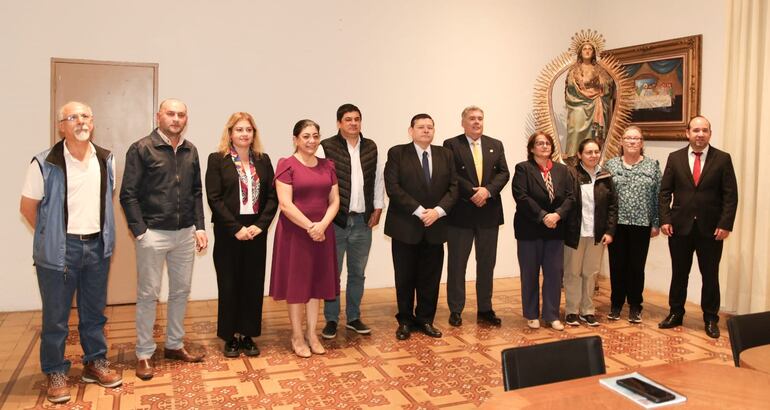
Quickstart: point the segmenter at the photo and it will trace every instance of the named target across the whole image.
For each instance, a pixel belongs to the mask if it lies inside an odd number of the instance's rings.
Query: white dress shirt
[[[349,208],[349,212],[365,213],[364,179],[360,156],[361,139],[359,135],[357,144],[353,147],[346,140],[347,146],[351,161],[351,187]],[[384,208],[384,198],[385,194],[384,179],[384,162],[378,148],[378,155],[375,173],[375,178],[373,204],[373,209],[380,209]],[[319,145],[316,156],[320,158],[326,158],[323,147]]]
[[[691,146],[688,145],[688,161],[691,172],[693,171],[694,167],[695,158],[694,151]],[[703,150],[701,156],[700,155],[701,173],[703,171],[708,153],[709,146],[711,145],[707,145]]]
[[[432,146],[428,145],[427,149],[423,149],[415,143],[413,143],[414,147],[415,147],[419,162],[422,164],[423,151],[428,153],[428,157],[429,171],[432,178],[432,171],[433,167],[431,147]],[[419,218],[426,209],[421,205],[412,213]],[[446,216],[446,213],[439,205],[434,208],[438,213],[440,218]]]

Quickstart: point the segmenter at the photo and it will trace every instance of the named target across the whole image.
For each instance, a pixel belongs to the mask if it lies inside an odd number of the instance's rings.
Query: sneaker
[[[63,373],[51,373],[47,375],[48,382],[47,393],[47,400],[53,403],[63,403],[69,401],[71,397],[66,375]]]
[[[538,319],[534,319],[532,320],[527,320],[527,324],[529,328],[533,329],[537,329],[540,328],[540,323]]]
[[[578,326],[579,324],[578,319],[578,315],[574,314],[567,314],[565,318],[565,322],[567,325],[574,326]]]
[[[593,314],[590,314],[586,315],[580,315],[578,319],[584,322],[589,326],[599,326],[599,322],[598,322]]]
[[[359,318],[355,320],[346,324],[346,328],[354,331],[359,334],[367,334],[371,333],[371,329],[363,323]],[[336,323],[335,326],[336,328]]]
[[[116,387],[122,385],[122,378],[120,375],[109,368],[110,364],[108,360],[101,358],[90,362],[85,365],[81,376],[81,380],[86,383],[96,383],[103,387],[110,388]]]
[[[559,320],[555,320],[549,323],[549,324],[551,328],[558,331],[562,331],[564,330],[564,326]]]
[[[615,309],[613,308],[609,314],[607,316],[608,319],[614,321],[616,321],[620,319],[620,309]]]
[[[328,321],[330,322],[327,322],[324,328],[321,333],[322,337],[325,339],[333,339],[336,337],[337,333],[337,322],[333,321]]]
[[[641,315],[641,311],[635,309],[631,309],[629,313],[628,321],[631,323],[642,323]]]

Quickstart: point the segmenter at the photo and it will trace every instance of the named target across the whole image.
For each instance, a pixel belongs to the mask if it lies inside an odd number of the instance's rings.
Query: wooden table
[[[763,346],[758,346],[745,350],[740,353],[740,364],[741,368],[752,369],[767,373],[770,373],[770,345],[761,345]]]
[[[635,371],[687,397],[687,402],[673,407],[733,409],[770,409],[770,374],[726,365],[720,365],[695,362],[668,364],[620,372],[613,375],[625,374]],[[523,408],[544,409],[641,409],[635,403],[599,383],[599,379],[612,376],[612,375],[602,375],[537,386],[501,393],[493,397],[482,405],[482,409],[503,409],[507,410]]]

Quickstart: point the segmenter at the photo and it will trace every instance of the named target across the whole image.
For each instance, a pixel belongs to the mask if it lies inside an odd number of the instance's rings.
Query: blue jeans
[[[348,217],[346,228],[341,228],[334,223],[338,268],[338,275],[342,273],[343,257],[347,251],[347,268],[346,301],[346,319],[348,323],[360,319],[360,305],[363,294],[365,277],[364,272],[367,263],[372,241],[372,231],[365,219],[363,214],[356,214]],[[324,317],[327,322],[339,320],[340,305],[339,296],[333,301],[324,301]]]
[[[73,295],[77,293],[77,306],[79,321],[78,327],[80,343],[84,353],[83,363],[106,357],[107,347],[103,329],[107,319],[103,314],[106,303],[107,282],[110,258],[103,258],[103,243],[101,238],[85,241],[67,238],[66,247],[66,271],[61,271],[36,266],[39,288],[43,305],[40,357],[42,371],[47,374],[54,373],[67,373],[72,363],[64,357],[66,341],[69,333],[68,321],[72,303]]]

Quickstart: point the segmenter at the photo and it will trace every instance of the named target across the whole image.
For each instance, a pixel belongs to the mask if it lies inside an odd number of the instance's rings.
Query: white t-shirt
[[[100,192],[101,174],[98,161],[94,147],[89,142],[89,151],[82,162],[72,156],[65,142],[64,147],[64,154],[67,176],[67,199],[68,219],[67,234],[89,234],[100,232]],[[43,199],[44,193],[44,183],[40,167],[37,161],[31,161],[26,174],[24,185],[22,189],[22,196],[39,201]],[[112,167],[113,176],[115,174],[115,164],[113,160]]]

